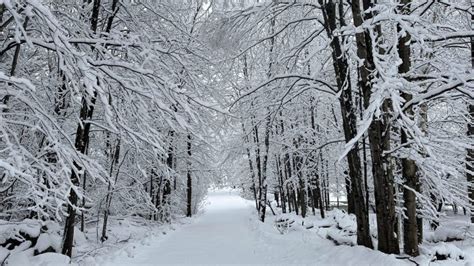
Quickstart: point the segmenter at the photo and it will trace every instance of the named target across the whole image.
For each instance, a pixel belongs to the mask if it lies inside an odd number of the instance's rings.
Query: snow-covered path
[[[256,251],[256,240],[254,234],[250,231],[249,214],[251,210],[249,202],[236,195],[231,192],[225,191],[210,192],[204,213],[190,224],[183,227],[162,241],[158,240],[150,245],[140,249],[131,261],[122,261],[122,263],[145,264],[206,264],[241,263],[253,263],[264,262],[260,260],[256,260],[259,256]]]
[[[375,254],[368,249],[356,247],[335,247],[330,242],[315,235],[303,232],[293,232],[287,235],[281,235],[272,227],[271,223],[263,225],[255,222],[252,202],[243,199],[234,193],[227,191],[216,191],[209,194],[204,213],[190,224],[186,225],[162,238],[157,238],[147,245],[138,247],[132,258],[127,257],[117,258],[109,265],[151,265],[190,264],[211,265],[234,264],[269,264],[273,265],[277,264],[336,265],[379,265],[385,261],[389,265],[400,261],[389,256]]]

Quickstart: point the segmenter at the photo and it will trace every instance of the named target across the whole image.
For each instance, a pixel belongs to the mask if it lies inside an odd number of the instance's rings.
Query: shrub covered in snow
[[[27,219],[21,222],[13,223],[4,221],[0,221],[0,261],[12,265],[30,264],[28,262],[29,258],[47,253],[59,253],[61,250],[61,244],[62,240],[61,233],[61,227],[57,223],[50,221],[43,221]],[[42,256],[45,260],[49,256]]]
[[[437,228],[434,233],[428,236],[426,240],[433,242],[445,242],[460,241],[464,240],[469,233],[472,229],[472,225],[464,223],[449,223],[451,224],[442,225]]]
[[[328,213],[330,215],[324,220],[330,225],[328,226],[326,225],[327,228],[326,233],[326,238],[332,241],[337,245],[346,245],[353,246],[357,244],[356,237],[357,226],[355,216],[351,214],[347,214],[344,210],[335,209]]]
[[[450,259],[458,261],[459,260],[464,260],[465,256],[464,252],[454,245],[449,243],[442,243],[433,247],[430,251],[431,260],[433,261],[446,260]]]
[[[276,228],[280,233],[280,234],[284,234],[288,233],[290,229],[293,225],[295,222],[295,220],[285,216],[281,216],[277,218],[276,218],[274,223]]]

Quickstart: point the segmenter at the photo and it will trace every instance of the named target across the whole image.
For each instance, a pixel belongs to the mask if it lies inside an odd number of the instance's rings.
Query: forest
[[[474,265],[474,0],[0,0],[0,261],[2,265],[135,265],[139,264],[368,265]]]

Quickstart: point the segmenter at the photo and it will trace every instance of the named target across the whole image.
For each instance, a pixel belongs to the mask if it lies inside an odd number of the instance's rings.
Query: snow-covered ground
[[[116,256],[109,256],[110,260],[105,265],[117,265],[198,264],[214,265],[225,264],[261,264],[282,265],[295,264],[318,265],[414,265],[408,261],[396,259],[394,255],[387,255],[361,247],[336,246],[330,241],[311,231],[298,227],[283,235],[276,230],[273,223],[274,217],[270,216],[267,223],[263,224],[255,220],[255,216],[253,202],[242,199],[235,191],[210,191],[204,211],[191,223],[183,226],[169,234],[155,238],[142,245],[136,246],[133,253],[120,253]]]
[[[474,249],[474,242],[471,225],[464,216],[451,215],[444,218],[440,226],[435,232],[425,228],[425,240],[420,249],[423,254],[416,258],[411,258],[386,254],[356,245],[355,232],[356,228],[354,217],[339,210],[328,211],[324,220],[317,213],[304,219],[294,214],[281,214],[277,208],[272,208],[278,212],[275,216],[269,212],[265,223],[258,222],[254,202],[243,199],[236,190],[226,190],[211,190],[202,211],[195,217],[178,219],[171,224],[160,225],[140,217],[116,218],[111,222],[108,240],[103,243],[97,240],[95,226],[89,226],[84,234],[77,229],[72,265],[160,265],[183,264],[218,265],[226,264],[281,265],[448,265],[473,265]],[[70,258],[54,253],[49,253],[33,256],[34,252],[49,249],[58,252],[60,243],[60,228],[51,224],[47,226],[49,230],[40,229],[37,221],[26,220],[22,223],[0,223],[1,238],[10,239],[13,235],[20,236],[19,231],[39,238],[33,246],[28,240],[11,250],[0,246],[0,259],[7,265],[67,265]],[[376,235],[375,225],[372,224],[372,235]],[[279,224],[279,230],[275,221],[288,221]],[[291,226],[281,227],[289,222]]]

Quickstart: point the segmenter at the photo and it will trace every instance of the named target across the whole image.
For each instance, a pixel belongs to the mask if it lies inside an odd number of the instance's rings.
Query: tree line
[[[229,143],[229,152],[238,164],[233,167],[246,174],[240,179],[240,186],[254,199],[260,220],[264,222],[268,204],[267,194],[272,193],[283,213],[293,211],[304,217],[319,207],[322,218],[331,205],[331,199],[347,197],[347,211],[355,215],[357,223],[357,244],[375,248],[370,231],[369,215],[372,211],[376,214],[377,249],[386,253],[400,254],[400,242],[404,253],[415,257],[419,254],[418,245],[423,239],[423,220],[437,228],[443,207],[448,205],[473,217],[473,94],[474,41],[472,1],[418,1],[414,0],[380,1],[363,0],[357,1],[322,0],[314,1],[275,1],[255,3],[241,1],[222,14],[220,43],[222,51],[230,54],[231,63],[226,65],[233,75],[228,87],[231,92],[231,112],[235,115],[234,128],[241,131]]]
[[[209,172],[214,160],[209,136],[214,128],[205,126],[213,121],[220,109],[208,84],[212,80],[203,78],[207,72],[206,55],[210,53],[202,42],[204,19],[208,12],[200,1],[38,0],[10,0],[0,2],[0,38],[2,43],[0,53],[0,95],[1,99],[0,130],[0,196],[1,220],[20,221],[27,218],[64,224],[62,250],[58,251],[71,257],[74,243],[74,228],[78,227],[83,231],[93,225],[100,229],[100,241],[108,240],[108,226],[114,217],[135,216],[166,223],[180,216],[191,216],[196,212],[212,178]]]

